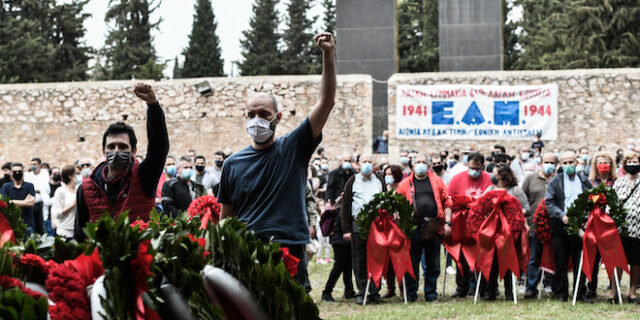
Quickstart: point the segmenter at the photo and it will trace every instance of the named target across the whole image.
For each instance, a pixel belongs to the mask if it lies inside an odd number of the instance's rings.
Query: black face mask
[[[453,156],[456,161],[458,161],[460,158],[460,156],[456,154],[456,155]]]
[[[17,182],[17,181],[21,181],[23,177],[23,172],[16,172],[12,173],[13,180]]]
[[[442,172],[444,168],[443,165],[436,165],[438,166],[433,166],[432,168],[434,172],[438,174]]]
[[[61,175],[59,174],[54,174],[52,178],[54,182],[59,183],[61,180]]]
[[[115,151],[113,152],[106,152],[106,159],[110,167],[116,170],[122,170],[127,168],[130,162],[130,151]]]
[[[222,167],[223,163],[223,160],[215,160],[215,163],[216,167],[220,167],[218,168]]]
[[[640,165],[636,164],[624,164],[623,169],[629,174],[634,175],[639,173],[640,171]]]
[[[492,184],[495,185],[497,185],[499,181],[499,179],[497,175],[493,174],[492,174],[490,179]]]
[[[201,172],[203,172],[205,170],[205,166],[203,165],[196,165],[195,167],[196,171]]]
[[[5,173],[3,179],[4,177],[4,181],[6,182],[11,180],[11,174]]]

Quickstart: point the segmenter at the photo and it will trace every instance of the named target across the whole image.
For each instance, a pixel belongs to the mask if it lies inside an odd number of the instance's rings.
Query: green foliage
[[[115,26],[110,30],[106,40],[105,54],[106,58],[106,66],[103,67],[105,80],[122,79],[127,80],[132,78],[141,79],[153,79],[158,80],[162,78],[162,74],[165,64],[157,62],[156,53],[152,43],[151,30],[158,27],[161,19],[152,23],[150,16],[160,6],[160,1],[148,0],[110,0],[108,10],[105,16],[105,22]]]
[[[224,61],[221,57],[220,41],[216,33],[217,25],[212,7],[211,0],[198,0],[195,5],[195,11],[193,23],[188,46],[183,53],[185,57],[183,68],[181,69],[180,76],[185,78],[213,76],[218,77],[224,75],[223,70]],[[174,68],[174,79],[175,77],[175,66]]]
[[[177,55],[174,60],[174,63],[172,77],[173,79],[177,79],[182,77],[181,74],[181,70],[179,62]]]
[[[250,29],[243,31],[243,39],[241,39],[241,43],[243,59],[239,64],[240,71],[242,76],[261,75],[276,75],[283,74],[281,53],[278,48],[280,37],[277,33],[277,29],[279,22],[276,5],[280,0],[256,0],[253,5],[252,14],[250,21]]]
[[[114,221],[107,212],[96,223],[88,223],[84,229],[89,239],[89,246],[86,253],[90,254],[97,246],[105,272],[104,284],[107,297],[101,301],[108,319],[126,320],[132,318],[133,303],[134,299],[133,294],[136,279],[133,278],[130,265],[132,259],[136,258],[140,243],[152,237],[153,231],[149,229],[141,230],[139,226],[131,227],[128,216],[128,212],[124,212]]]
[[[37,300],[27,294],[22,292],[19,288],[15,287],[4,290],[0,286],[0,319],[9,320],[32,320],[47,319],[48,302],[46,298],[42,297]]]
[[[519,36],[516,32],[517,26],[517,22],[513,21],[508,21],[508,17],[513,8],[515,0],[502,0],[503,28],[503,70],[511,70],[515,68],[515,65],[519,58],[520,52],[518,45]]]
[[[372,223],[379,215],[379,210],[384,209],[393,217],[397,217],[396,222],[398,226],[409,240],[412,236],[413,232],[417,227],[417,222],[414,216],[414,210],[405,197],[392,191],[382,192],[375,195],[373,199],[365,205],[358,215],[356,221],[360,236],[363,240],[367,240]]]
[[[267,315],[268,319],[319,319],[317,306],[301,285],[295,282],[287,272],[284,264],[281,260],[282,256],[279,243],[273,242],[263,243],[255,237],[253,233],[247,230],[245,225],[237,220],[228,218],[223,220],[217,225],[209,225],[209,241],[213,246],[214,255],[213,260],[215,266],[224,270],[239,280],[251,292]]]
[[[306,16],[311,7],[311,1],[307,0],[290,0],[287,10],[288,15],[287,20],[287,28],[283,34],[283,38],[285,45],[285,49],[282,54],[283,72],[286,74],[298,75],[311,73],[313,66],[312,50],[317,47],[313,41],[313,35],[311,32],[313,21]]]
[[[397,14],[398,36],[399,72],[437,72],[439,69],[439,33],[438,0],[403,0],[398,2]]]
[[[324,9],[323,21],[324,29],[323,31],[333,34],[335,37],[336,25],[336,20],[335,22],[336,17],[335,0],[323,0],[322,5]]]
[[[82,12],[88,0],[76,0],[64,3],[59,3],[54,0],[24,0],[22,1],[0,1],[0,82],[42,82],[83,80],[87,79],[88,61],[91,50],[82,43],[85,32],[83,23],[90,15]]]
[[[22,212],[21,208],[11,202],[9,197],[2,195],[0,200],[7,204],[7,207],[1,210],[0,209],[0,214],[4,215],[14,232],[15,237],[18,242],[24,239],[26,234],[27,226],[22,218]]]
[[[588,199],[590,195],[594,195],[601,194],[605,195],[606,201],[606,213],[613,219],[621,234],[621,236],[625,236],[627,233],[628,222],[626,220],[627,211],[623,209],[621,204],[614,189],[608,187],[603,183],[598,186],[582,193],[578,197],[567,210],[566,214],[569,219],[569,223],[567,227],[567,233],[570,235],[578,235],[580,229],[584,229],[591,211],[595,206],[594,202]]]

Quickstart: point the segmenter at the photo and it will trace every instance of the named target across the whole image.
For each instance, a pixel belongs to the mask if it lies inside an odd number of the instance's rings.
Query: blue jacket
[[[559,173],[548,183],[545,196],[545,202],[548,214],[549,214],[549,223],[552,233],[567,234],[566,225],[562,222],[562,218],[565,214],[564,199],[565,201],[564,188],[564,174],[560,168]],[[592,184],[586,176],[582,174],[577,174],[582,184],[583,192],[592,188]]]

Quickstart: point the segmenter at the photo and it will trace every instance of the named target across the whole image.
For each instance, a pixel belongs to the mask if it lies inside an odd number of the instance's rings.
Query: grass
[[[440,296],[441,302],[434,304],[425,302],[420,289],[418,302],[405,305],[401,297],[396,297],[386,300],[384,304],[361,306],[355,304],[353,299],[349,300],[342,299],[343,290],[342,279],[339,280],[333,292],[336,303],[329,303],[321,301],[321,294],[333,264],[317,264],[314,257],[309,265],[309,271],[312,288],[311,296],[316,301],[323,319],[365,319],[369,320],[386,319],[491,319],[529,319],[533,320],[546,319],[595,319],[599,320],[640,319],[640,306],[626,304],[620,305],[609,305],[605,302],[610,292],[606,288],[608,284],[608,278],[604,269],[600,269],[598,294],[598,298],[594,304],[587,304],[577,303],[574,308],[570,302],[564,303],[549,300],[551,296],[543,293],[542,300],[524,300],[522,293],[518,297],[518,305],[514,305],[512,301],[505,301],[503,295],[498,297],[498,301],[491,302],[479,301],[477,305],[473,305],[473,296],[462,300],[448,299],[455,289],[455,276],[447,275],[446,298]],[[628,287],[628,275],[624,275],[621,286],[625,303]],[[437,286],[441,296],[444,272],[444,260]],[[504,289],[501,283],[499,287],[502,294]],[[380,293],[387,292],[384,285]],[[423,281],[419,283],[422,288]]]

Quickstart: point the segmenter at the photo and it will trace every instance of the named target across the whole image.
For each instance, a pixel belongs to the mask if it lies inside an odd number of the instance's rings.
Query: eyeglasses
[[[87,163],[79,165],[83,168],[87,168],[91,167],[91,164],[90,163]]]

